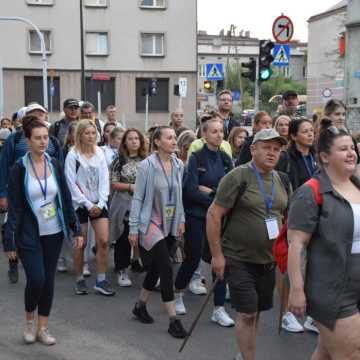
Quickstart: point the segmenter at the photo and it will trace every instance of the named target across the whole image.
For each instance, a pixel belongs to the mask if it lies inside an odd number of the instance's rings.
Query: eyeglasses
[[[327,132],[328,131],[334,135],[335,136],[342,134],[342,133],[349,134],[348,128],[347,130],[346,127],[343,126],[339,127],[331,126],[327,128]]]

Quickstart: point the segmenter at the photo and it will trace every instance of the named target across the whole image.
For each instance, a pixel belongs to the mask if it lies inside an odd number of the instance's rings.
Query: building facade
[[[130,1],[108,0],[83,0],[84,38],[86,89],[86,98],[97,106],[99,92],[102,112],[108,104],[116,104],[120,116],[119,120],[130,126],[144,128],[145,110],[145,101],[144,90],[147,86],[148,79],[158,78],[158,95],[150,98],[149,105],[149,125],[157,123],[164,124],[168,122],[170,113],[179,106],[179,97],[174,95],[174,86],[178,83],[180,76],[188,79],[187,96],[181,101],[187,123],[192,127],[195,123],[196,101],[196,25],[196,1],[190,0],[179,1],[171,0],[134,0]],[[8,1],[2,7],[1,16],[19,16],[29,19],[39,27],[45,38],[51,86],[49,86],[49,107],[51,111],[51,120],[56,120],[61,112],[63,100],[70,97],[80,98],[81,94],[80,0],[18,0]],[[20,23],[0,21],[0,38],[2,43],[1,64],[3,68],[4,90],[4,114],[10,114],[20,107],[31,101],[42,101],[42,88],[40,43],[36,33],[30,27]],[[187,24],[179,30],[179,23]]]
[[[207,79],[207,64],[222,64],[224,71],[224,76],[226,79],[226,72],[227,64],[238,63],[240,67],[241,62],[248,62],[251,57],[257,58],[259,54],[259,39],[251,37],[248,31],[241,31],[238,35],[229,37],[223,30],[217,35],[211,35],[203,31],[198,31],[198,86],[197,90],[198,110],[207,105],[216,106],[216,93],[219,87],[227,85],[222,81],[217,81],[213,83],[210,92],[203,87]],[[307,44],[296,41],[290,42],[290,57],[289,66],[279,68],[273,67],[274,75],[279,74],[297,81],[306,82],[306,52]]]
[[[324,105],[330,98],[334,98],[344,100],[345,52],[345,34],[346,30],[345,26],[347,5],[347,0],[337,3],[336,5],[322,13],[312,16],[308,21],[309,26],[308,49],[308,68],[307,91],[307,112],[310,116],[313,112],[321,111]]]

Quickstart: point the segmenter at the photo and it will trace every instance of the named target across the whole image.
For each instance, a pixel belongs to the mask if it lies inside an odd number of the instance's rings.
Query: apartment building
[[[195,125],[196,97],[197,46],[196,41],[196,0],[83,0],[84,40],[86,87],[86,99],[98,105],[98,93],[101,93],[101,108],[102,112],[110,103],[117,106],[121,120],[128,126],[144,128],[145,108],[145,99],[143,95],[148,79],[156,78],[158,85],[158,95],[149,99],[150,125],[156,123],[163,124],[168,122],[170,113],[179,106],[179,97],[174,94],[174,88],[178,83],[180,76],[188,79],[187,97],[181,100],[188,126]],[[80,0],[3,0],[1,16],[19,16],[30,20],[38,26],[44,35],[46,45],[49,74],[49,106],[51,120],[56,120],[61,112],[63,100],[70,97],[81,98]],[[4,114],[9,115],[21,106],[31,101],[42,101],[41,55],[39,38],[32,28],[22,23],[13,21],[0,21],[0,36],[1,42],[0,63],[3,68],[4,96]]]

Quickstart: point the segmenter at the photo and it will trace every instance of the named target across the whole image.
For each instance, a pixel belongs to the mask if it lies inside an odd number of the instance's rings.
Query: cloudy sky
[[[275,18],[283,13],[291,18],[294,24],[294,34],[293,39],[298,39],[303,41],[307,41],[307,21],[309,17],[327,10],[339,2],[336,0],[320,0],[310,1],[304,0],[300,1],[290,0],[252,0],[248,1],[242,0],[198,0],[198,30],[206,30],[211,34],[217,34],[223,28],[228,30],[231,24],[237,26],[236,33],[242,29],[250,31],[251,36],[259,38],[272,38],[272,24]]]

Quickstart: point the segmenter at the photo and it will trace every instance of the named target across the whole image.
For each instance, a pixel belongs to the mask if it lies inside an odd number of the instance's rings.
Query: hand
[[[96,205],[92,207],[89,211],[90,218],[91,217],[95,217],[99,216],[102,210],[97,206]]]
[[[132,247],[137,247],[138,245],[138,240],[139,236],[136,234],[137,235],[131,234],[129,234],[128,239],[131,246]]]
[[[74,249],[81,249],[83,247],[84,243],[84,238],[81,236],[77,236],[73,238],[73,245]]]
[[[289,311],[293,313],[295,315],[301,318],[305,316],[306,310],[306,299],[305,294],[303,289],[294,289],[290,287],[289,300]]]
[[[222,254],[215,257],[213,257],[211,263],[212,269],[215,273],[217,277],[218,277],[221,281],[224,277],[225,266],[226,262],[224,257],[223,254]]]
[[[181,223],[178,228],[178,236],[181,237],[184,235],[185,231],[185,224],[183,223]]]
[[[199,185],[198,189],[200,189],[198,190],[207,194],[209,194],[213,192],[213,189],[210,188],[202,185]]]
[[[11,252],[6,252],[6,254],[9,260],[15,260],[17,259],[17,255],[16,251],[9,251]]]
[[[8,206],[8,202],[6,197],[1,197],[0,200],[0,210],[7,210]]]

